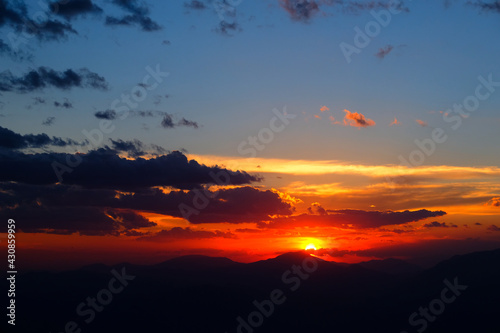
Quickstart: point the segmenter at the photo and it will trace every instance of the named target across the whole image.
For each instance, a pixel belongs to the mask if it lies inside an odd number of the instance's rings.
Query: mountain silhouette
[[[91,265],[78,270],[62,272],[33,272],[19,275],[17,290],[17,327],[21,332],[64,332],[67,325],[75,325],[83,332],[121,332],[154,331],[187,333],[194,332],[244,333],[277,332],[416,332],[476,332],[487,333],[500,332],[500,324],[497,319],[500,309],[500,249],[457,256],[426,270],[397,259],[378,260],[348,265],[321,260],[304,251],[286,253],[270,259],[246,264],[235,262],[229,259],[203,256],[183,256],[153,265],[122,264],[113,266]],[[123,273],[132,278],[117,294],[109,294],[110,280]],[[92,320],[87,302],[89,298],[105,301],[105,305],[95,311]],[[420,309],[428,308],[429,319],[420,314]],[[85,316],[77,312],[78,306],[87,311]]]

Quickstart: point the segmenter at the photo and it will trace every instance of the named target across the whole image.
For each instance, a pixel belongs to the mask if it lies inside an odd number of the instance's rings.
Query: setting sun
[[[316,248],[314,244],[308,244],[305,249],[306,250],[316,250]]]

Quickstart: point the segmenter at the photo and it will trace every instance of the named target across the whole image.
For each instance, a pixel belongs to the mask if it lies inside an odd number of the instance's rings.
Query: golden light
[[[305,249],[306,251],[309,250],[316,250],[316,249],[315,245],[311,243],[312,244],[308,244]]]

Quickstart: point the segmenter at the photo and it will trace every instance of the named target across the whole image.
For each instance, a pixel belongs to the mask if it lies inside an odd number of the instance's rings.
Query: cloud
[[[491,12],[500,13],[500,1],[496,0],[492,0],[494,1],[489,3],[481,0],[480,1],[476,0],[477,1],[468,1],[468,4],[470,4],[480,8],[482,10],[487,12]]]
[[[86,145],[86,142],[82,142],[80,143],[71,139],[65,139],[58,137],[49,137],[46,133],[40,134],[30,134],[22,135],[14,132],[6,128],[0,126],[0,148],[14,149],[37,148],[45,147],[50,146],[57,146],[61,147],[68,146],[79,146]],[[53,120],[49,123],[52,124]]]
[[[320,109],[321,112],[329,111],[330,109],[326,106],[322,106]]]
[[[157,31],[162,29],[161,25],[154,21],[149,17],[150,11],[148,6],[143,2],[135,0],[112,0],[113,4],[121,8],[130,14],[121,17],[107,16],[105,21],[106,25],[120,25],[129,26],[136,25],[140,27],[143,31],[151,32],[152,31]]]
[[[500,197],[495,197],[491,199],[484,205],[487,206],[500,207]]]
[[[54,185],[34,185],[9,182],[11,183],[0,183],[0,207],[1,211],[14,207],[12,213],[32,210],[31,214],[38,214],[40,219],[56,219],[63,216],[51,216],[61,208],[67,208],[67,214],[72,208],[77,215],[81,208],[94,208],[94,213],[103,212],[113,217],[112,211],[142,211],[183,218],[183,211],[179,208],[188,206],[199,211],[188,217],[191,224],[217,223],[252,223],[269,220],[272,215],[291,214],[292,210],[291,206],[282,200],[277,194],[270,191],[263,191],[252,187],[232,188],[220,190],[216,192],[204,190],[178,191],[165,192],[157,188],[142,189],[135,192],[122,192],[112,189],[84,188],[80,186],[58,184]],[[205,193],[206,203],[199,193]],[[138,226],[134,223],[128,229]],[[200,207],[200,202],[207,206]],[[63,223],[58,220],[53,223]]]
[[[360,1],[338,0],[280,0],[280,5],[290,16],[292,20],[307,23],[320,12],[320,6],[327,6],[337,8],[345,13],[357,14],[363,11],[368,11],[378,9],[386,9],[393,8],[400,11],[409,12],[409,8],[405,7],[402,1]]]
[[[78,16],[84,16],[88,14],[100,14],[104,11],[100,7],[96,5],[90,0],[68,0],[63,2],[59,1],[51,2],[49,6],[50,10],[53,14],[61,16],[68,20],[72,19]]]
[[[500,228],[495,225],[491,225],[486,229],[489,231],[497,232],[500,231]]]
[[[366,119],[364,115],[360,113],[356,112],[352,113],[348,110],[347,109],[343,111],[346,113],[344,117],[344,125],[347,126],[351,126],[360,128],[363,127],[375,126],[376,124],[373,120],[369,119]]]
[[[189,219],[192,224],[209,223],[235,223],[260,222],[269,220],[271,215],[290,215],[293,211],[293,207],[282,199],[279,194],[269,190],[262,191],[252,187],[247,186],[238,188],[230,189],[220,190],[215,198],[209,201],[205,209],[200,210],[199,214],[192,215]]]
[[[48,117],[47,119],[42,122],[42,125],[46,126],[50,126],[54,123],[55,119],[55,117]]]
[[[4,42],[4,40],[0,39],[0,54],[9,56],[12,59],[16,61],[23,61],[27,60],[30,61],[34,60],[32,55],[21,50],[13,50],[11,46]]]
[[[422,120],[418,119],[416,121],[419,125],[423,127],[427,127],[428,125],[428,123]]]
[[[180,126],[196,128],[196,130],[199,126],[197,122],[189,120],[183,118],[177,122],[174,122],[173,117],[172,115],[168,114],[164,114],[163,119],[160,125],[164,128],[169,128],[180,127]]]
[[[440,223],[436,221],[432,221],[434,222],[424,224],[423,227],[426,228],[447,228],[451,227],[456,228],[459,226],[452,224],[448,225],[444,222]]]
[[[112,147],[115,151],[126,152],[127,152],[129,156],[134,157],[144,156],[146,153],[144,150],[144,146],[141,141],[140,141],[136,139],[133,141],[124,141],[120,139],[116,140],[110,139],[111,143],[112,143]]]
[[[9,70],[0,73],[0,91],[7,91],[23,93],[39,90],[46,88],[51,87],[63,90],[68,90],[75,87],[84,88],[90,88],[100,90],[108,90],[108,84],[105,79],[101,76],[84,68],[77,70],[68,69],[62,72],[45,67],[38,67],[38,69],[32,70],[25,74],[19,77],[14,76]]]
[[[419,221],[428,218],[442,216],[447,213],[443,211],[431,211],[424,209],[416,211],[411,211],[407,210],[399,212],[391,211],[370,211],[346,209],[344,210],[328,210],[323,214],[319,215],[305,214],[294,216],[276,218],[267,223],[259,223],[258,228],[275,228],[282,229],[298,227],[332,226],[346,228],[375,228],[390,225],[396,225]]]
[[[177,123],[177,126],[183,126],[197,128],[199,127],[198,123],[190,120],[185,120],[187,119],[183,118]]]
[[[225,232],[217,230],[213,231],[201,230],[194,230],[189,227],[183,228],[179,227],[175,227],[168,230],[162,230],[150,236],[146,236],[139,239],[139,240],[152,241],[166,241],[175,240],[198,239],[228,238],[234,239],[237,238],[236,235],[230,232]]]
[[[374,55],[377,57],[381,59],[382,59],[386,56],[393,50],[393,46],[392,45],[388,45],[384,47],[379,49],[379,51]]]
[[[229,36],[233,36],[229,33],[232,32],[242,31],[241,27],[240,26],[237,22],[234,22],[220,21],[218,25],[215,27],[214,31],[222,35]]]
[[[69,23],[64,23],[60,21],[51,19],[41,20],[35,21],[28,17],[28,11],[25,3],[20,1],[14,1],[2,0],[0,3],[0,27],[7,26],[12,28],[16,34],[24,33],[35,36],[39,40],[61,40],[67,38],[69,34],[78,34]]]
[[[56,107],[68,109],[73,108],[73,104],[66,99],[62,102],[54,101],[54,106]]]
[[[398,125],[399,125],[402,123],[398,121],[396,117],[395,117],[393,122],[391,122],[389,126]]]
[[[91,207],[48,207],[36,205],[21,205],[14,208],[3,208],[2,211],[23,220],[22,226],[18,228],[27,233],[35,233],[72,234],[77,233],[81,235],[96,236],[112,235],[117,236],[125,233],[134,229],[151,227],[157,225],[135,212],[127,210],[114,210]]]
[[[189,2],[184,2],[184,7],[188,8],[189,9],[202,10],[207,9],[207,7],[204,2],[197,0],[192,0]]]
[[[150,145],[149,148],[140,141],[136,139],[130,141],[126,141],[119,139],[116,140],[110,139],[112,145],[110,149],[119,152],[126,152],[129,157],[135,158],[147,155],[148,151],[154,155],[161,155],[171,153],[160,146],[156,145]]]
[[[108,110],[110,109],[103,111],[98,111],[94,113],[94,116],[99,119],[102,119],[113,120],[117,118],[117,113],[113,110]]]
[[[280,6],[287,11],[290,16],[292,20],[297,21],[304,22],[308,22],[313,16],[319,12],[319,7],[315,0],[280,0]]]
[[[259,177],[250,175],[243,171],[233,171],[216,166],[210,167],[200,164],[194,160],[188,160],[185,155],[177,151],[150,159],[139,158],[132,160],[120,157],[117,152],[107,148],[102,148],[83,154],[50,153],[36,154],[27,154],[11,151],[0,151],[0,158],[2,162],[2,173],[0,173],[0,181],[13,181],[31,184],[54,184],[60,181],[58,174],[62,176],[64,184],[78,185],[91,188],[107,188],[128,190],[156,186],[171,186],[176,188],[187,189],[197,188],[204,184],[215,184],[218,177],[228,185],[241,185],[260,180]],[[25,141],[21,141],[10,140],[1,142],[5,146],[18,147],[26,145]],[[79,161],[78,166],[73,168],[67,166],[68,161]],[[49,138],[45,134],[41,138]]]
[[[172,128],[184,126],[185,127],[189,127],[198,128],[199,124],[194,121],[185,119],[184,117],[178,121],[174,121],[174,115],[168,113],[163,111],[158,111],[150,110],[142,111],[144,110],[135,111],[131,110],[121,114],[122,119],[132,117],[163,117],[160,125],[164,128]],[[113,120],[118,118],[119,114],[114,110],[108,110],[95,112],[94,115],[96,118],[101,119]]]
[[[356,14],[362,11],[368,11],[376,9],[387,9],[392,8],[398,11],[409,12],[409,8],[405,7],[403,1],[368,1],[363,2],[361,1],[354,1],[332,0],[326,0],[327,3],[334,4],[342,4],[344,11]]]

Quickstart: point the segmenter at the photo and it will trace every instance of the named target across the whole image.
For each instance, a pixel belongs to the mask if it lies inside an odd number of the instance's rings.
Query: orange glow
[[[317,250],[314,244],[310,243],[312,244],[308,244],[305,248],[305,250]]]

